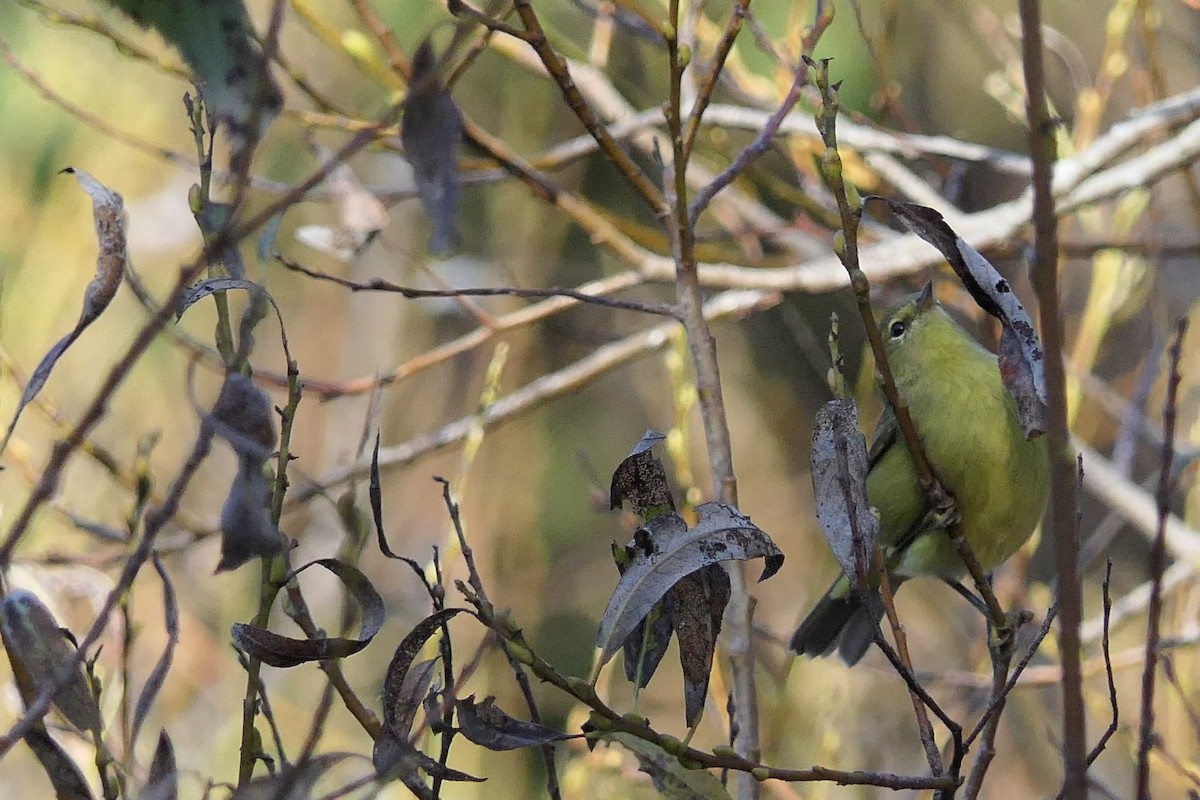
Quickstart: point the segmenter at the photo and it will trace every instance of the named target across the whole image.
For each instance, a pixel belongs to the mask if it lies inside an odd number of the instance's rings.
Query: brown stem
[[[1019,7],[1023,36],[1022,56],[1026,89],[1026,110],[1029,128],[1029,148],[1033,164],[1033,211],[1035,262],[1032,279],[1038,297],[1049,410],[1049,451],[1051,458],[1051,503],[1047,521],[1055,536],[1055,552],[1058,575],[1058,622],[1062,668],[1064,789],[1067,800],[1083,800],[1087,794],[1085,708],[1083,703],[1079,630],[1082,613],[1081,581],[1078,566],[1078,545],[1075,537],[1076,489],[1075,461],[1069,437],[1063,361],[1063,332],[1058,296],[1057,220],[1051,180],[1055,156],[1054,124],[1050,119],[1045,97],[1042,35],[1039,0],[1020,0]]]

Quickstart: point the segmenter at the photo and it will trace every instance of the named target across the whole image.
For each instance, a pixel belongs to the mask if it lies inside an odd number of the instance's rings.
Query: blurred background
[[[596,626],[616,579],[609,544],[630,538],[633,519],[606,510],[609,475],[647,427],[671,433],[665,458],[680,502],[707,499],[712,491],[685,346],[677,333],[556,389],[471,437],[424,438],[477,413],[491,391],[503,398],[661,322],[629,311],[579,306],[524,324],[508,316],[532,303],[512,297],[426,300],[348,290],[290,272],[246,242],[247,273],[277,300],[306,387],[293,436],[293,498],[280,528],[299,542],[296,562],[355,551],[337,501],[367,510],[364,458],[377,429],[382,435],[384,520],[392,548],[423,563],[441,546],[449,580],[464,576],[435,474],[450,479],[491,600],[512,612],[540,653],[567,674],[589,674]],[[428,256],[429,229],[394,129],[348,162],[356,177],[386,207],[386,225],[352,253],[322,243],[344,220],[325,186],[288,210],[267,246],[308,267],[358,281],[376,277],[408,286],[574,286],[632,269],[597,233],[607,222],[641,253],[668,253],[662,230],[603,155],[555,150],[586,133],[524,46],[468,28],[459,39],[443,4],[424,0],[287,4],[275,74],[286,98],[255,159],[249,209],[261,208],[320,165],[313,142],[334,150],[383,112],[402,86],[377,33],[387,25],[408,56],[425,37],[466,65],[451,89],[464,115],[596,212],[591,225],[540,199],[472,146],[462,148],[461,248],[447,259]],[[0,70],[0,341],[4,360],[0,399],[6,424],[26,378],[46,351],[75,324],[97,252],[88,197],[60,169],[83,168],[125,196],[131,264],[152,297],[161,299],[202,243],[186,197],[198,177],[178,54],[104,4],[24,0],[0,6],[6,64]],[[781,574],[755,588],[764,762],[923,774],[926,769],[903,685],[876,651],[852,670],[835,660],[792,660],[783,643],[837,571],[813,517],[808,467],[812,414],[827,398],[829,314],[838,312],[847,371],[869,426],[879,410],[851,296],[841,291],[787,291],[768,309],[715,325],[742,507],[788,556]],[[906,152],[845,148],[846,175],[862,192],[916,199],[904,178],[926,186],[939,207],[967,216],[1020,196],[1029,179],[1003,158],[1026,151],[1017,23],[1013,3],[862,0],[840,4],[816,51],[840,81],[846,122],[894,133],[935,135],[986,146],[988,158],[950,158],[924,138]],[[1165,344],[1173,321],[1196,301],[1200,183],[1184,166],[1063,218],[1060,235],[1073,429],[1117,476],[1153,495],[1160,455]],[[189,339],[211,348],[216,313],[203,301],[155,343],[118,391],[90,445],[120,468],[82,452],[21,548],[11,583],[33,589],[76,633],[89,627],[130,546],[95,530],[127,531],[139,464],[159,494],[182,464],[200,425],[188,392],[210,405],[222,374],[204,359],[188,389]],[[217,576],[219,512],[236,464],[227,446],[216,445],[161,546],[180,601],[181,639],[172,670],[134,753],[145,764],[160,726],[172,735],[187,797],[235,776],[245,675],[228,641],[229,624],[254,616],[260,572],[252,566]],[[1048,82],[1064,158],[1083,151],[1134,109],[1196,87],[1200,11],[1187,0],[1072,2],[1045,2]],[[727,190],[700,223],[700,259],[775,272],[830,255],[832,206],[813,167],[821,142],[801,124]],[[606,118],[658,108],[667,96],[666,55],[643,18],[662,19],[664,3],[578,3],[536,4],[553,46],[579,66],[584,93]],[[129,287],[65,355],[9,445],[0,482],[0,528],[11,525],[57,438],[77,418],[149,314]],[[913,581],[898,600],[917,668],[952,716],[974,721],[991,680],[981,617],[937,581]],[[1050,636],[1006,709],[985,797],[1051,796],[1061,783],[1056,648]],[[1177,680],[1160,686],[1155,782],[1162,798],[1200,791],[1195,642],[1200,591],[1182,556],[1162,617]],[[1094,742],[1111,717],[1096,624],[1105,556],[1113,558],[1112,596],[1124,598],[1147,580],[1148,526],[1129,524],[1115,492],[1084,491],[1079,526],[1085,549],[1089,739]],[[813,3],[758,0],[736,45],[714,102],[756,113],[774,109],[789,86]],[[141,687],[164,645],[161,584],[148,569],[131,592],[128,630],[115,618],[99,659],[107,719],[121,716],[118,686]],[[387,601],[390,618],[371,646],[344,662],[352,686],[373,704],[395,645],[430,609],[411,571],[383,558],[371,542],[359,562]],[[1135,602],[1111,634],[1122,721],[1093,774],[1120,797],[1131,784],[1146,615]],[[654,789],[626,753],[569,744],[559,759],[564,798],[653,797]],[[446,787],[444,797],[544,796],[540,759],[526,752],[493,754],[460,741],[452,765],[490,780]],[[1199,332],[1185,340],[1174,509],[1184,521],[1194,563],[1200,496],[1193,490]],[[306,735],[324,677],[310,665],[263,672],[274,713],[293,752]],[[1037,540],[995,577],[1001,600],[1033,609],[1039,623],[1052,598],[1053,554]],[[678,669],[670,652],[638,708],[661,730],[685,734]],[[699,134],[695,167],[715,174],[757,131],[727,114]],[[523,707],[502,655],[489,650],[466,688],[516,713]],[[282,405],[286,366],[271,318],[258,329],[253,365],[260,384]],[[0,775],[12,797],[46,794],[45,775],[20,747],[0,762]],[[986,251],[1031,306],[1023,228]],[[727,741],[727,663],[719,656],[699,746]],[[306,573],[303,590],[321,625],[337,630],[344,602],[337,582]],[[988,343],[997,335],[948,272],[937,272],[939,297]],[[320,748],[370,754],[371,740],[336,704]],[[767,797],[881,797],[884,790],[768,782]],[[708,2],[694,31],[698,63],[706,64],[731,4]],[[538,688],[547,724],[577,728],[584,716],[566,697]],[[651,114],[626,145],[653,175],[658,119]],[[926,282],[925,267],[874,285],[880,307]],[[630,702],[620,667],[607,667],[598,689],[618,709]],[[0,726],[21,713],[3,665]],[[461,622],[455,651],[465,664],[483,635]],[[669,302],[672,286],[643,280],[628,296]],[[61,740],[85,765],[92,757],[86,741],[64,733]],[[864,223],[864,242],[891,235],[882,216]],[[271,4],[248,3],[259,31]],[[1172,139],[1166,125],[1142,142],[1147,148]],[[474,335],[450,356],[434,348]],[[277,607],[275,629],[297,632]],[[794,113],[810,116],[811,96]]]

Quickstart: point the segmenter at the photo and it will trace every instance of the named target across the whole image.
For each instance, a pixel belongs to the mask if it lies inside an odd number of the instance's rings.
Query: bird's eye
[[[891,323],[889,330],[890,334],[893,339],[898,339],[907,331],[907,323],[902,320],[896,320]]]

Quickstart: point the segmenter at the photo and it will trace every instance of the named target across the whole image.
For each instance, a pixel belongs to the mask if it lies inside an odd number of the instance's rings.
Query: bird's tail
[[[873,604],[874,612],[857,593],[851,590],[843,575],[834,583],[800,625],[791,640],[790,647],[796,654],[812,656],[828,656],[836,647],[845,664],[852,666],[862,658],[870,646],[883,614],[882,603]]]

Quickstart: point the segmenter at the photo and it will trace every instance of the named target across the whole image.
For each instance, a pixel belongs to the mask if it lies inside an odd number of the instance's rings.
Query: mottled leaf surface
[[[80,185],[93,200],[93,213],[99,249],[94,277],[85,290],[82,311],[74,329],[59,340],[42,359],[29,378],[0,447],[0,452],[5,450],[24,408],[40,393],[58,360],[92,322],[106,310],[121,282],[126,263],[126,223],[121,195],[102,184],[85,171],[69,167],[62,171],[75,176]]]
[[[629,502],[635,513],[646,519],[664,511],[673,511],[675,507],[666,474],[661,463],[653,454],[653,447],[665,440],[666,436],[656,431],[648,429],[632,450],[613,472],[610,488],[610,507],[615,510],[621,507],[624,502]]]
[[[811,465],[811,472],[817,516],[822,531],[845,574],[851,577],[856,585],[867,578],[879,530],[879,521],[869,504],[866,492],[866,480],[869,467],[868,451],[865,440],[858,427],[858,412],[853,400],[835,399],[826,403],[817,413],[814,426]]]
[[[597,642],[601,652],[601,663],[607,662],[638,624],[675,584],[698,569],[724,561],[764,558],[766,562],[760,581],[775,573],[783,563],[783,555],[767,534],[732,507],[717,503],[705,503],[695,510],[700,521],[691,529],[676,513],[664,514],[648,522],[637,531],[634,542],[626,547],[629,563],[610,599],[601,621]]]

